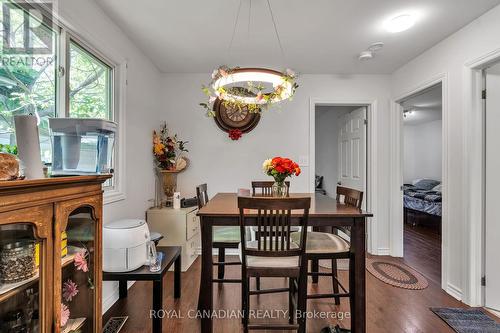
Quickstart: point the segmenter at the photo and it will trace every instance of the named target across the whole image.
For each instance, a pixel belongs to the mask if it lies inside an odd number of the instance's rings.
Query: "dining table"
[[[311,197],[311,204],[309,212],[308,226],[315,230],[324,230],[333,227],[350,227],[350,240],[351,264],[355,272],[354,285],[354,302],[351,312],[351,332],[366,333],[366,277],[365,273],[366,227],[367,219],[373,215],[358,208],[341,203],[325,195],[313,193],[290,193],[289,197]],[[207,204],[200,209],[197,214],[200,218],[201,236],[201,272],[198,309],[201,314],[201,333],[213,333],[213,318],[210,314],[214,312],[213,271],[213,226],[239,226],[239,211],[237,201],[238,193],[217,193]],[[291,212],[293,226],[299,224],[300,212]],[[251,218],[246,224],[252,224],[252,211],[244,213]]]

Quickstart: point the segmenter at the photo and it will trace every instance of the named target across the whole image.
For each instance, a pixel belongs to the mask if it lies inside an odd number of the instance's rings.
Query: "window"
[[[8,0],[0,0],[0,30],[2,47],[0,53],[0,144],[14,146],[16,143],[13,117],[19,114],[35,114],[38,118],[42,161],[50,164],[52,157],[52,147],[49,134],[48,118],[55,117],[96,118],[117,121],[115,114],[115,65],[89,46],[71,31],[52,23],[49,15],[39,13],[45,13],[43,9],[26,4],[20,5]],[[105,183],[107,191],[114,188],[114,181]]]
[[[70,60],[69,73],[69,116],[80,118],[97,118],[113,120],[112,99],[112,89],[111,80],[112,68],[73,41],[71,41],[69,47]]]

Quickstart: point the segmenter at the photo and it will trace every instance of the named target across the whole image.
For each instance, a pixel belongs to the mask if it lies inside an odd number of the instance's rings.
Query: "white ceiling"
[[[404,118],[404,125],[417,125],[437,120],[442,119],[442,85],[440,84],[424,92],[411,97],[401,103],[401,104],[405,110],[411,110],[411,113]]]
[[[144,52],[162,72],[193,73],[207,73],[221,64],[270,67],[279,69],[287,67],[295,69],[300,73],[339,74],[355,74],[390,73],[498,4],[499,0],[270,0],[285,55],[282,56],[277,42],[266,0],[243,0],[233,47],[228,51],[240,0],[95,0]],[[406,12],[416,13],[417,21],[413,28],[405,32],[394,34],[386,32],[382,25],[389,17]],[[357,55],[371,44],[379,41],[385,42],[385,46],[371,62],[359,62]],[[249,16],[250,1],[252,10]]]

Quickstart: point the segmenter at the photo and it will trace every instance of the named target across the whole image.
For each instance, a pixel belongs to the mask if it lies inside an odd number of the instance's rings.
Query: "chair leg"
[[[289,303],[289,323],[292,324],[294,323],[294,314],[295,316],[294,305],[293,300],[295,296],[295,285],[294,280],[293,278],[289,278]]]
[[[319,260],[315,259],[312,259],[311,262],[311,272],[319,272]],[[313,275],[312,278],[312,283],[318,283],[318,275]]]
[[[338,277],[337,265],[337,261],[336,259],[332,259],[331,261],[332,271],[332,277],[333,293],[338,294],[339,292],[339,287],[337,279]],[[334,297],[336,306],[337,305],[340,305],[340,297],[338,296],[336,297]]]
[[[218,249],[218,262],[225,262],[225,248],[222,247]],[[223,279],[225,274],[225,265],[218,265],[218,279]]]
[[[307,300],[307,265],[302,265],[306,267],[301,268],[301,272],[299,278],[298,288],[297,303],[297,308],[298,316],[297,321],[299,325],[298,333],[306,333],[306,322]]]
[[[249,285],[250,287],[250,278],[245,277],[241,280],[245,285],[245,293],[243,302],[244,304],[243,319],[244,333],[248,333],[249,316],[250,302]]]

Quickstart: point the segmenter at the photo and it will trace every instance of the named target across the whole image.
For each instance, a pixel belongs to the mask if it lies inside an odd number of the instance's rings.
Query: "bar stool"
[[[291,210],[297,210],[304,211],[298,222],[304,231],[307,227],[311,198],[238,197],[238,205],[240,217],[240,233],[242,241],[240,245],[240,254],[242,265],[242,300],[244,333],[250,330],[296,330],[300,332],[305,332],[305,316],[296,316],[295,308],[301,313],[305,312],[307,297],[307,260],[305,253],[307,233],[302,233],[298,242],[292,242],[291,237]],[[289,292],[289,323],[269,324],[252,324],[249,320],[250,296],[271,292]],[[284,277],[289,279],[289,287],[269,290],[250,290],[250,277],[262,278],[269,277]],[[248,241],[247,227],[252,224],[257,225],[257,231],[261,233],[273,227],[277,232],[270,233],[268,237],[260,237],[255,240]]]
[[[306,254],[308,260],[312,261],[311,270],[308,275],[313,277],[313,283],[317,283],[320,276],[327,276],[332,278],[333,293],[315,294],[306,295],[308,299],[327,298],[334,298],[336,306],[340,304],[340,297],[349,297],[351,310],[353,308],[354,300],[354,282],[353,258],[350,252],[350,245],[348,241],[338,235],[338,229],[350,237],[350,232],[347,228],[335,227],[333,233],[312,231],[308,232]],[[337,189],[336,201],[340,203],[343,196],[344,204],[361,209],[363,197],[363,192],[354,189],[338,186]],[[349,290],[346,289],[338,280],[337,259],[349,259]],[[331,272],[319,272],[318,265],[318,260],[330,259],[332,267]],[[292,233],[292,239],[297,242],[300,241],[301,233]],[[342,288],[342,293],[338,290]]]
[[[213,248],[218,249],[218,260],[212,264],[217,267],[217,279],[213,279],[213,283],[241,283],[241,279],[224,279],[226,265],[241,265],[241,262],[225,262],[225,250],[229,248],[237,249],[240,242],[240,231],[238,227],[225,227],[217,226],[213,228]],[[198,206],[200,210],[208,201],[208,197],[207,184],[203,184],[196,187],[196,191],[198,200]]]

